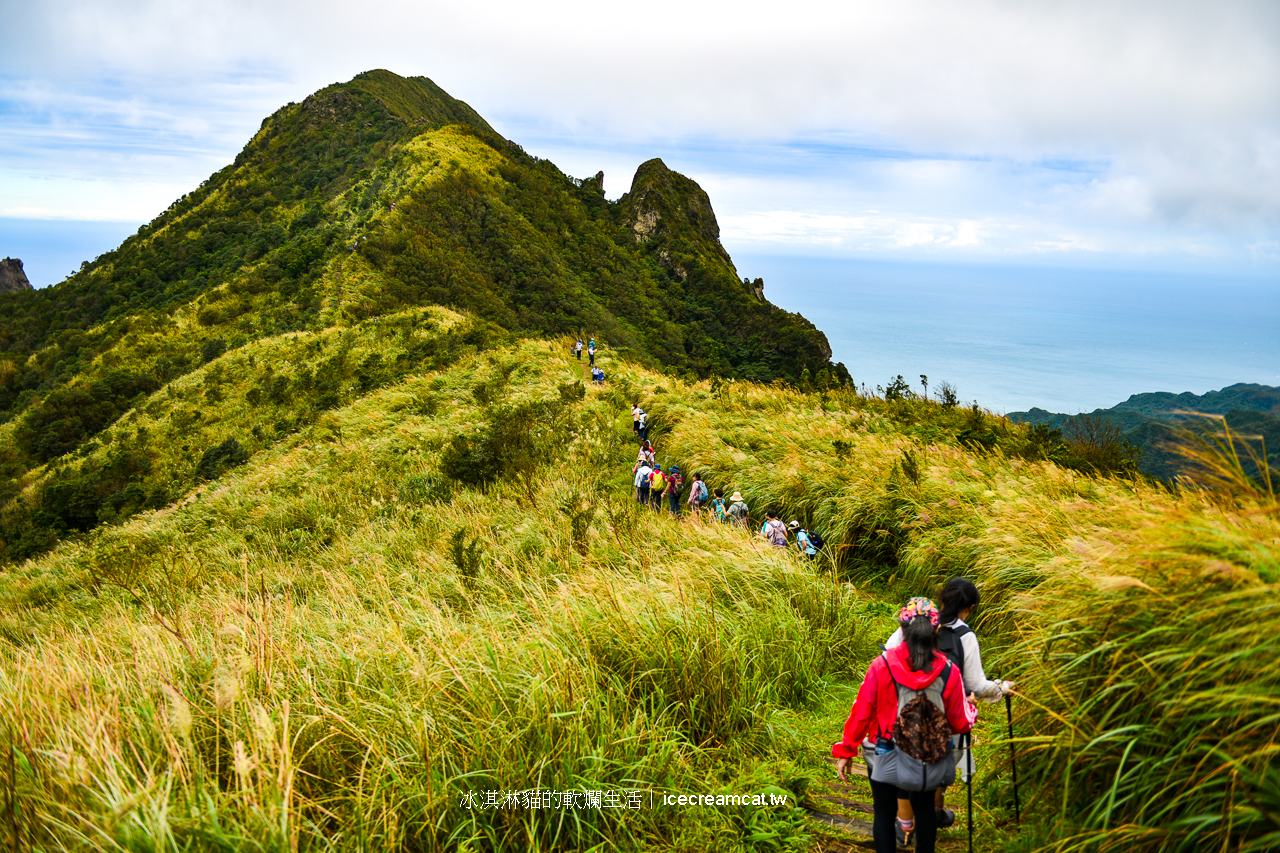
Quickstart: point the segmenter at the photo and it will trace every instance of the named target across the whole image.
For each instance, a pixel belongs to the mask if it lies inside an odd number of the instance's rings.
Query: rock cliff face
[[[33,289],[25,274],[21,260],[7,257],[0,261],[0,293],[13,293]]]
[[[659,264],[685,281],[689,264],[693,261],[737,279],[736,271],[728,254],[719,241],[719,228],[708,195],[696,182],[671,170],[658,158],[639,165],[629,192],[620,199],[624,222],[638,243],[650,244]]]

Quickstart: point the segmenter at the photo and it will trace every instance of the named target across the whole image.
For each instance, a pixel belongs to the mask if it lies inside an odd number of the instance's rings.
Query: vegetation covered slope
[[[239,340],[431,303],[469,310],[519,331],[610,334],[646,362],[706,374],[740,375],[767,380],[831,367],[825,337],[804,320],[768,305],[740,280],[718,240],[714,214],[698,185],[653,161],[642,169],[626,205],[604,200],[601,177],[577,182],[500,137],[473,111],[423,78],[406,79],[376,70],[285,107],[266,120],[238,158],[133,236],[62,284],[34,293],[5,295],[0,304],[0,416],[15,417],[58,387],[102,373],[98,360],[109,352],[160,384],[195,364],[201,338]],[[133,323],[166,323],[189,313],[196,327],[161,350],[140,352],[126,341]],[[736,309],[718,325],[703,323],[707,311],[728,305]],[[658,223],[642,235],[628,224],[639,220]],[[129,399],[107,396],[117,408]]]
[[[982,837],[1014,849],[1267,850],[1276,844],[1273,761],[1279,522],[1274,494],[1239,477],[1232,492],[1168,491],[1131,480],[1100,479],[1001,451],[1018,433],[924,400],[867,400],[846,389],[810,393],[727,381],[686,383],[609,355],[609,386],[583,386],[566,341],[516,341],[442,309],[413,309],[383,321],[261,340],[223,354],[179,383],[167,408],[134,411],[104,433],[103,448],[171,429],[216,374],[221,400],[202,399],[208,419],[249,425],[259,366],[286,352],[315,377],[342,346],[362,363],[395,364],[403,348],[435,339],[441,360],[343,398],[246,460],[214,459],[210,482],[173,505],[144,512],[0,574],[0,707],[14,728],[21,837],[71,849],[247,846],[311,849],[696,849],[809,848],[814,832],[790,809],[475,809],[470,792],[571,791],[804,792],[844,717],[825,697],[855,684],[892,625],[890,604],[958,573],[977,579],[985,597],[977,619],[989,672],[1016,678],[1022,800],[1034,812],[1020,833],[998,822],[1008,806],[999,709],[984,708],[983,783],[975,789]],[[744,494],[756,517],[772,506],[827,534],[832,559],[814,564],[770,548],[746,531],[640,511],[630,499],[630,401],[637,396],[653,414],[660,458]],[[994,430],[992,449],[957,435]]]
[[[603,198],[602,176],[578,182],[498,136],[475,112],[428,81],[374,70],[285,107],[269,118],[237,158],[139,232],[58,286],[0,297],[0,560],[28,557],[66,536],[176,499],[204,475],[195,463],[159,472],[149,434],[134,432],[129,446],[86,467],[80,460],[96,451],[95,436],[132,407],[163,407],[194,369],[250,342],[291,332],[321,332],[417,307],[445,305],[514,334],[593,334],[602,345],[645,364],[686,375],[839,383],[848,373],[832,363],[826,337],[810,323],[763,300],[758,286],[740,280],[722,245],[709,200],[696,184],[654,160],[640,167],[631,192],[616,204]],[[424,356],[405,350],[394,364],[331,363],[320,376],[297,375],[295,388],[285,388],[291,352],[256,370],[273,370],[250,401],[264,420],[254,438],[236,437],[244,453],[270,445],[275,425],[307,422],[357,388],[398,376]],[[54,502],[33,484],[61,482]],[[198,457],[212,446],[182,441]],[[203,393],[216,398],[219,377]]]

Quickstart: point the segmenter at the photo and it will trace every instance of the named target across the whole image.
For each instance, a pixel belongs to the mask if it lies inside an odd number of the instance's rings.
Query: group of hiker
[[[633,482],[635,499],[642,505],[647,505],[659,511],[666,502],[673,517],[679,518],[681,514],[681,501],[685,488],[685,479],[678,465],[671,465],[666,470],[656,460],[656,452],[648,439],[641,439],[638,456],[633,467]],[[708,490],[699,473],[695,472],[690,480],[687,503],[692,511],[697,511],[709,501]],[[722,500],[722,490],[716,490],[717,500]]]
[[[853,760],[860,757],[866,764],[873,798],[873,840],[877,853],[890,853],[905,845],[923,853],[935,851],[938,830],[954,825],[957,813],[945,806],[945,789],[955,781],[957,766],[962,766],[962,780],[971,785],[974,765],[969,735],[978,716],[978,702],[1008,701],[1014,683],[989,679],[984,670],[977,636],[966,622],[980,602],[978,590],[968,578],[952,577],[938,592],[941,609],[930,598],[912,597],[898,613],[898,627],[867,670],[845,725],[842,740],[831,747],[839,777],[846,781]],[[709,489],[700,471],[691,473],[687,482],[678,464],[664,469],[648,436],[648,415],[637,403],[632,405],[633,429],[639,440],[639,450],[633,470],[635,500],[658,511],[666,504],[672,516],[680,518],[683,506],[696,513],[707,509],[715,520],[752,529],[751,513],[742,493],[736,489],[726,501],[723,488]],[[785,524],[774,509],[769,509],[758,534],[780,550],[790,547],[792,537],[801,553],[815,560],[825,544],[821,535],[795,520]]]
[[[974,767],[969,737],[978,713],[976,701],[996,702],[1007,697],[1015,684],[986,678],[977,636],[966,622],[980,602],[977,587],[965,577],[952,577],[939,592],[940,610],[930,598],[912,597],[898,613],[898,627],[868,669],[844,727],[842,740],[831,747],[839,777],[845,781],[852,762],[860,755],[866,764],[873,798],[873,839],[877,853],[892,853],[900,846],[913,846],[920,853],[933,853],[938,830],[955,824],[956,812],[945,807],[944,790],[955,781],[957,764],[963,766],[962,777],[970,786]]]
[[[594,366],[597,349],[597,345],[595,339],[591,338],[586,346],[589,358],[590,365]],[[571,347],[571,352],[580,362],[584,346],[583,342],[579,337]]]
[[[716,521],[736,524],[747,529],[751,528],[750,511],[741,491],[735,491],[726,500],[723,488],[709,489],[700,472],[693,472],[687,482],[679,465],[673,464],[666,468],[656,461],[656,451],[648,438],[641,438],[638,455],[632,470],[634,495],[638,503],[660,510],[666,503],[672,516],[678,518],[682,515],[682,502],[693,514],[707,509]],[[797,519],[785,524],[780,521],[776,510],[769,509],[759,534],[775,547],[786,550],[791,544],[789,536],[794,536],[796,545],[807,558],[816,559],[825,542],[819,533],[805,529]],[[637,405],[633,407],[634,429],[639,434],[645,413]]]

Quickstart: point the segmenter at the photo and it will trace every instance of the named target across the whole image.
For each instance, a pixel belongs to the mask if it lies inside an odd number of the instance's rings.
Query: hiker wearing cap
[[[650,461],[642,456],[636,465],[634,480],[636,501],[642,505],[647,504],[649,499],[650,479],[653,472]]]
[[[839,779],[847,781],[848,768],[860,751],[867,762],[874,809],[873,838],[877,853],[895,853],[900,837],[903,842],[913,841],[917,853],[934,853],[937,831],[933,789],[904,792],[920,816],[901,837],[902,824],[896,822],[899,783],[881,780],[892,775],[903,755],[891,754],[900,750],[908,757],[917,739],[930,748],[938,745],[931,741],[943,735],[937,724],[957,735],[969,732],[977,715],[976,707],[966,701],[962,674],[938,649],[939,612],[929,598],[911,598],[897,615],[905,642],[875,658],[868,669],[844,727],[842,740],[831,747]],[[915,711],[914,721],[935,721],[928,731],[907,727],[898,731],[900,716],[905,723]],[[944,760],[934,761],[945,773],[947,761],[954,777],[954,761],[943,745]],[[899,698],[913,695],[904,705]]]
[[[784,549],[788,547],[787,528],[778,518],[776,510],[771,509],[766,512],[767,517],[761,529],[760,534],[776,547]]]
[[[661,464],[653,464],[653,471],[650,477],[650,501],[652,507],[655,511],[661,509],[662,497],[666,487],[666,476],[663,471]]]
[[[638,435],[640,430],[640,422],[639,418],[640,408],[637,402],[632,404],[631,412],[633,419],[633,432]]]
[[[595,341],[593,337],[589,342],[588,347],[589,360],[591,365],[595,366],[595,358],[597,349]]]
[[[681,514],[679,500],[684,484],[684,480],[678,465],[672,465],[667,478],[666,495],[668,499],[671,514],[676,518],[680,518]]]
[[[983,668],[978,638],[965,621],[979,603],[980,597],[976,586],[965,577],[952,577],[942,588],[938,596],[941,605],[938,638],[939,648],[961,671],[966,693],[989,703],[999,702],[1015,686],[1013,682],[988,679]],[[938,828],[945,828],[953,825],[956,819],[954,811],[945,807],[945,786],[936,791],[934,806]],[[898,805],[899,823],[914,821],[914,810],[907,798],[901,798]],[[900,627],[885,643],[886,650],[902,645],[904,635]],[[967,762],[967,772],[970,776],[974,770],[971,752],[966,756],[960,755],[959,745],[955,744],[958,760]]]
[[[788,526],[788,530],[795,535],[798,548],[810,559],[816,559],[817,551],[808,533],[808,531],[802,528],[798,520],[792,520]]]
[[[649,426],[648,425],[648,415],[643,409],[639,409],[637,422],[639,437],[642,439],[647,439]]]
[[[749,522],[749,510],[740,491],[734,491],[730,498],[731,504],[727,511],[729,518],[734,522],[745,528]]]

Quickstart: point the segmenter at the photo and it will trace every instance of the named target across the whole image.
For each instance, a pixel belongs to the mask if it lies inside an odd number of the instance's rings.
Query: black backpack
[[[973,632],[969,626],[964,625],[956,628],[944,627],[940,628],[938,632],[938,648],[960,671],[963,678],[964,668],[964,652],[961,638],[965,635]]]
[[[806,530],[810,543],[815,550],[821,550],[825,544],[823,537],[815,531],[811,530]]]

